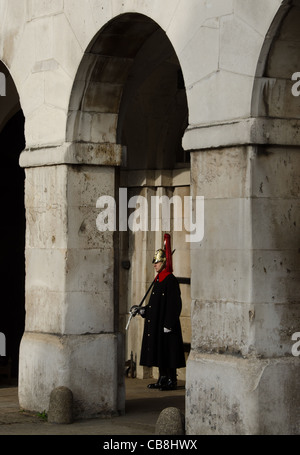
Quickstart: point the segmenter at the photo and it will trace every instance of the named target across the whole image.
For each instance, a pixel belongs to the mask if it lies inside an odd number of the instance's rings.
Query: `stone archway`
[[[3,77],[4,90],[1,94],[0,101],[0,146],[2,153],[2,164],[4,171],[1,180],[1,192],[3,196],[2,208],[3,216],[1,226],[2,249],[0,271],[1,286],[4,291],[5,297],[2,302],[0,324],[0,330],[6,338],[6,355],[0,359],[0,375],[5,374],[0,380],[7,381],[9,375],[13,378],[18,377],[19,345],[24,330],[25,312],[25,262],[24,258],[25,238],[24,180],[24,171],[20,167],[18,162],[20,154],[23,150],[25,145],[24,130],[24,116],[20,105],[18,92],[9,71],[4,64],[0,61],[0,72]]]
[[[181,140],[188,122],[188,110],[183,77],[177,56],[165,32],[151,18],[135,13],[127,13],[112,20],[97,34],[86,51],[76,76],[71,97],[66,138],[68,143],[82,155],[82,162],[102,166],[102,171],[111,173],[114,189],[99,185],[98,196],[111,195],[118,201],[120,188],[128,189],[128,197],[143,195],[149,200],[155,194],[182,197],[189,195],[189,154],[182,149]],[[146,266],[147,258],[162,241],[162,232],[132,233],[127,231],[113,236],[114,278],[114,329],[125,337],[125,325],[130,302],[143,296],[152,278],[152,269]],[[189,288],[190,269],[189,248],[183,245],[183,233],[176,232],[175,237],[178,271],[181,278],[185,304],[183,319],[185,340],[188,346],[190,341]],[[126,340],[125,358],[129,357],[132,345],[142,327],[138,327],[131,335],[131,341]],[[140,276],[136,277],[135,270],[140,270]],[[139,349],[138,344],[134,348],[136,353]],[[129,262],[131,271],[126,268]],[[123,374],[123,363],[120,367]]]
[[[257,118],[257,122],[262,133],[260,143],[253,158],[253,189],[255,197],[252,204],[253,230],[253,248],[256,252],[253,256],[253,300],[260,303],[256,308],[256,317],[264,323],[256,330],[257,350],[262,357],[273,359],[274,365],[271,376],[266,372],[266,386],[269,392],[260,394],[260,411],[262,416],[259,427],[261,432],[268,434],[299,434],[299,398],[296,398],[297,382],[299,375],[299,359],[292,353],[293,335],[300,327],[299,271],[300,267],[299,246],[300,229],[299,206],[300,188],[299,184],[300,158],[299,150],[300,144],[300,99],[296,81],[299,79],[300,55],[299,51],[300,41],[299,21],[300,17],[300,0],[284,2],[275,17],[263,46],[257,69],[253,92],[252,115]],[[272,412],[268,409],[272,402]]]
[[[247,134],[241,138],[234,129],[228,137],[224,134],[216,147],[211,127],[204,148],[192,154],[192,177],[196,190],[203,191],[206,196],[206,235],[199,254],[204,265],[199,273],[198,299],[194,301],[192,311],[193,339],[188,368],[186,417],[188,434],[297,434],[299,430],[299,399],[295,398],[299,373],[299,359],[292,354],[292,334],[299,326],[299,132],[299,97],[293,98],[291,76],[299,67],[299,1],[283,2],[266,36],[261,52],[257,57],[257,70],[253,77],[254,83],[248,117],[244,125]]]
[[[27,274],[26,297],[27,301],[26,330],[21,343],[22,352],[20,365],[19,398],[21,406],[26,409],[43,410],[48,408],[50,394],[54,387],[61,385],[69,387],[73,392],[75,417],[87,417],[124,411],[125,401],[124,376],[124,335],[120,330],[118,289],[119,259],[119,239],[117,231],[99,230],[96,223],[99,212],[97,201],[102,195],[117,199],[120,182],[119,170],[125,162],[127,147],[120,143],[124,129],[120,126],[127,118],[121,116],[124,90],[136,58],[142,46],[157,33],[166,41],[166,36],[155,22],[143,15],[130,13],[115,17],[99,31],[86,50],[78,69],[71,92],[66,130],[66,143],[54,149],[43,151],[49,159],[47,167],[39,159],[32,161],[36,151],[27,151],[23,157],[23,164],[26,168],[27,232],[26,256],[27,260]],[[174,53],[169,63],[175,72],[175,86],[183,81],[178,77],[178,62],[174,62]],[[156,168],[161,174],[162,163]],[[180,127],[185,128],[186,117]],[[131,147],[129,143],[127,153]]]

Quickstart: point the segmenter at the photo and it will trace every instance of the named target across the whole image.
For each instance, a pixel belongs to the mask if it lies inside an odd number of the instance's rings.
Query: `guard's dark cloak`
[[[147,306],[145,306],[145,312],[144,316],[145,320],[140,362],[144,366],[154,366],[162,368],[180,368],[185,366],[185,360],[181,327],[179,318],[182,307],[181,295],[178,281],[173,274],[169,274],[160,282],[156,280]],[[171,329],[171,333],[164,333],[164,327]]]

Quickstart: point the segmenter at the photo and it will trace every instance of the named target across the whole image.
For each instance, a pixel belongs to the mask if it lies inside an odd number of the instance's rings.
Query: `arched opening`
[[[299,430],[297,426],[298,404],[295,395],[297,379],[298,359],[291,354],[291,337],[299,324],[299,270],[300,266],[299,247],[299,196],[300,142],[299,138],[300,116],[300,98],[296,83],[298,78],[293,80],[293,75],[300,70],[300,31],[298,26],[300,18],[300,4],[299,0],[289,2],[283,2],[269,30],[259,59],[253,93],[252,114],[256,119],[261,132],[261,142],[256,148],[256,152],[253,157],[252,180],[254,197],[252,201],[253,261],[253,301],[259,303],[255,310],[255,318],[261,322],[256,329],[256,349],[263,358],[276,359],[276,367],[272,372],[272,378],[267,379],[259,394],[259,409],[261,418],[258,423],[260,434],[297,434]]]
[[[125,201],[128,219],[132,211],[126,206],[131,198],[143,196],[148,205],[147,210],[148,229],[132,231],[125,220],[126,229],[117,229],[114,244],[115,272],[114,280],[115,330],[122,333],[125,340],[125,360],[129,360],[132,353],[138,364],[143,321],[134,321],[129,332],[125,331],[129,308],[134,303],[139,303],[154,277],[151,261],[155,249],[162,247],[163,231],[171,232],[173,248],[177,250],[174,259],[174,274],[180,278],[183,301],[182,322],[184,340],[188,349],[190,341],[190,260],[189,244],[184,241],[186,230],[174,231],[174,206],[170,212],[170,226],[160,226],[158,230],[151,231],[150,196],[176,196],[182,199],[190,194],[190,169],[189,154],[182,149],[181,142],[188,120],[188,109],[183,76],[177,56],[165,32],[151,19],[141,14],[131,13],[119,16],[108,23],[97,35],[88,48],[79,67],[74,84],[69,107],[69,117],[66,136],[67,142],[80,144],[80,150],[92,150],[95,155],[105,152],[101,162],[110,163],[110,154],[123,147],[119,165],[115,170],[115,195],[118,205],[125,202],[119,198],[119,189],[126,190]],[[155,372],[138,369],[134,372],[141,378],[152,376]],[[181,212],[182,219],[187,215]]]
[[[298,26],[300,18],[300,0],[291,2],[284,2],[274,19],[266,38],[259,61],[253,93],[252,114],[260,119],[263,131],[267,133],[263,142],[257,149],[254,171],[254,186],[257,196],[253,201],[254,224],[253,237],[254,248],[261,251],[264,258],[264,269],[273,271],[264,279],[268,292],[263,295],[271,307],[277,303],[277,313],[280,307],[280,320],[285,317],[289,303],[294,302],[294,310],[288,312],[292,316],[290,323],[295,319],[299,297],[297,289],[299,277],[299,252],[298,248],[299,236],[299,158],[300,94],[297,81],[293,76],[300,69],[300,31]],[[270,350],[269,354],[290,354],[290,340],[288,335],[274,327],[272,337],[277,339]],[[260,286],[261,293],[266,286]],[[270,251],[274,257],[271,262]],[[254,275],[254,280],[259,278]]]
[[[6,86],[5,95],[0,98],[0,145],[2,156],[2,167],[3,171],[0,185],[2,196],[2,216],[1,231],[2,245],[0,277],[2,290],[4,296],[1,307],[0,330],[5,336],[6,342],[6,355],[0,358],[0,384],[6,384],[17,378],[18,374],[19,352],[19,345],[24,331],[25,315],[25,259],[24,255],[25,245],[25,219],[24,196],[24,171],[19,165],[19,156],[25,147],[24,128],[24,117],[19,102],[17,91],[9,72],[4,64],[0,62],[0,72],[5,75],[5,82]]]
[[[117,133],[117,141],[126,147],[126,155],[120,170],[120,188],[127,188],[127,201],[138,201],[142,197],[148,211],[147,233],[138,225],[136,233],[129,229],[120,233],[120,278],[119,282],[120,326],[122,330],[131,304],[139,304],[153,279],[153,272],[151,262],[154,250],[163,246],[163,229],[172,233],[172,244],[176,252],[174,256],[174,273],[180,280],[183,302],[183,310],[181,319],[186,345],[190,344],[189,315],[189,306],[190,302],[189,287],[190,271],[189,248],[184,239],[185,232],[174,230],[174,205],[170,210],[170,225],[164,226],[161,219],[156,231],[151,230],[151,212],[154,198],[167,197],[170,202],[174,197],[182,200],[190,194],[189,167],[189,154],[183,150],[181,142],[188,120],[188,111],[184,81],[179,61],[171,44],[162,30],[158,28],[144,43],[134,59],[122,95],[119,113]],[[129,372],[141,378],[156,376],[158,372],[139,367],[140,342],[143,328],[143,321],[136,318],[131,325],[127,335],[126,359],[129,361],[132,356],[136,362],[136,371]],[[126,214],[133,217],[138,203]]]
[[[258,63],[252,101],[252,115],[256,117],[265,117],[281,119],[299,119],[299,97],[292,95],[292,86],[296,83],[292,79],[293,74],[299,71],[299,50],[300,34],[298,23],[300,12],[300,2],[295,0],[292,2],[285,2],[276,15],[265,40]]]

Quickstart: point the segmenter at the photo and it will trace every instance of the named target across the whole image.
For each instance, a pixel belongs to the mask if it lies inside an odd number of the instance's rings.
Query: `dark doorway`
[[[25,218],[24,195],[24,171],[19,165],[19,155],[25,148],[24,127],[24,116],[20,109],[6,124],[0,133],[0,143],[2,170],[0,184],[2,199],[2,208],[0,229],[2,242],[0,273],[2,296],[0,322],[0,332],[4,333],[6,340],[6,357],[0,357],[1,366],[10,367],[9,370],[2,367],[0,379],[1,383],[6,382],[10,374],[13,379],[18,377],[19,345],[24,331],[25,315],[25,259],[24,255],[25,247]]]

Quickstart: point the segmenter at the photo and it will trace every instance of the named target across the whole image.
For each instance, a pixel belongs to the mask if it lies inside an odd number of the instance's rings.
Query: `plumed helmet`
[[[166,271],[172,273],[173,271],[172,261],[171,240],[170,234],[165,234],[164,237],[164,249],[160,249],[156,250],[152,263],[157,263],[162,262],[166,269]]]
[[[162,249],[157,249],[155,253],[152,262],[153,264],[161,262],[165,264],[166,262],[166,254],[164,250]]]

